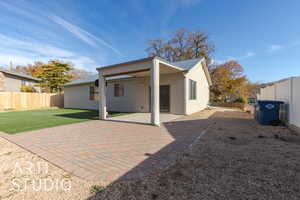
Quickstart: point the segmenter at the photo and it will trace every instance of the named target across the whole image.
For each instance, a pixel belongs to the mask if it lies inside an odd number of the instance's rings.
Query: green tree
[[[164,58],[169,61],[172,62],[202,57],[206,58],[206,59],[209,64],[211,55],[214,50],[214,46],[208,41],[208,37],[204,32],[200,31],[189,32],[185,29],[180,29],[173,34],[172,34],[170,39],[166,40],[163,39],[151,40],[148,43],[149,47],[146,50],[149,56],[158,56]]]
[[[41,72],[37,77],[41,79],[41,81],[39,85],[44,91],[55,92],[61,92],[63,89],[63,85],[71,81],[72,77],[72,76],[69,72],[73,69],[72,64],[63,62],[58,60],[50,60],[48,63],[41,66],[42,68]]]

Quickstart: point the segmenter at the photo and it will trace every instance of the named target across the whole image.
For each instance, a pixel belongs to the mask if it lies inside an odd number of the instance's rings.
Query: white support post
[[[184,114],[187,115],[188,115],[188,100],[189,90],[188,79],[185,75],[184,73]]]
[[[98,84],[99,90],[99,117],[101,120],[105,120],[106,118],[106,83],[105,78],[101,72],[99,72],[99,80]]]
[[[159,100],[160,96],[160,90],[159,92],[160,87],[159,78],[159,62],[155,57],[153,60],[153,64],[151,68],[151,99],[152,107],[151,116],[151,120],[152,124],[156,126],[160,126],[160,104]]]

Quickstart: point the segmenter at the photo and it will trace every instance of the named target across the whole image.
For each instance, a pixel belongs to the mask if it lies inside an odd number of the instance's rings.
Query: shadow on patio
[[[211,110],[207,110],[193,115],[184,117],[170,122],[163,122],[161,128],[153,129],[153,131],[160,131],[171,136],[174,140],[156,152],[151,154],[152,153],[144,153],[147,158],[134,167],[130,169],[125,173],[120,176],[107,186],[107,188],[112,187],[113,184],[119,181],[130,180],[140,180],[146,176],[157,173],[169,166],[173,164],[176,160],[179,154],[183,154],[185,150],[189,148],[192,143],[205,131],[210,124],[214,123],[213,119],[217,114],[217,112]],[[88,199],[95,199],[96,196],[92,196]]]

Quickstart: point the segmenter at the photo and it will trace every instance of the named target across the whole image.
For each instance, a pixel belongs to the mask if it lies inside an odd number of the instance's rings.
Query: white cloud
[[[252,52],[247,52],[246,54],[238,58],[238,60],[242,60],[252,57],[256,55],[256,53]]]
[[[161,1],[164,3],[163,6],[163,15],[161,19],[161,24],[164,26],[170,21],[180,8],[184,7],[188,7],[192,6],[201,2],[203,0],[167,0],[165,1]]]
[[[29,57],[19,55],[3,54],[1,52],[0,59],[0,67],[5,66],[9,66],[10,62],[14,65],[21,65],[25,64],[34,63],[34,60]]]
[[[83,69],[85,69],[89,71],[95,71],[98,66],[99,68],[99,66],[95,61],[88,57],[80,56],[78,57],[64,59],[64,61],[71,62],[75,64],[76,68]],[[88,70],[87,67],[87,66],[89,66]]]
[[[22,65],[31,64],[37,61],[47,62],[52,59],[57,59],[65,61],[71,62],[78,68],[89,70],[93,70],[99,65],[95,61],[88,57],[79,55],[77,53],[64,49],[56,47],[50,44],[40,43],[35,41],[29,40],[21,40],[6,36],[7,35],[0,34],[0,45],[1,43],[0,51],[0,66],[8,66],[11,61],[13,65]]]
[[[248,52],[244,54],[244,55],[236,57],[234,56],[229,56],[227,57],[227,61],[231,60],[240,61],[247,59],[256,55],[256,53],[252,52]]]
[[[98,37],[79,27],[57,16],[51,15],[53,16],[49,16],[49,20],[50,19],[57,24],[61,25],[61,26],[67,30],[75,36],[88,44],[94,47],[98,47],[98,45],[99,43],[109,48],[115,52],[117,54],[121,56],[123,56],[120,51],[115,48],[103,39]]]
[[[270,45],[268,48],[268,52],[272,52],[280,50],[284,48],[284,46],[276,44],[272,44],[274,45]]]
[[[181,4],[189,6],[196,4],[202,1],[203,0],[177,0],[177,2],[179,2]]]
[[[21,50],[29,52],[37,52],[41,55],[48,56],[52,56],[67,57],[74,56],[76,55],[72,52],[61,48],[55,47],[53,45],[35,42],[36,41],[21,40],[10,37],[7,36],[0,33],[0,38],[1,48],[5,48],[8,50],[12,49],[13,50]]]

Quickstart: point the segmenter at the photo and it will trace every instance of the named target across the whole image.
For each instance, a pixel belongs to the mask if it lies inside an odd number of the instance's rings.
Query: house
[[[151,57],[113,65],[97,68],[98,74],[84,79],[71,82],[65,85],[64,92],[64,104],[66,108],[99,109],[100,119],[106,119],[107,111],[130,112],[151,112],[151,120],[153,124],[159,125],[159,112],[168,112],[174,114],[181,114],[188,115],[206,108],[209,102],[209,89],[211,81],[205,59],[200,58],[175,62],[170,62],[158,57]]]
[[[21,90],[21,86],[23,85],[30,86],[34,87],[38,92],[39,90],[39,88],[34,85],[40,81],[40,80],[31,76],[23,74],[0,69],[0,92],[20,92]]]

